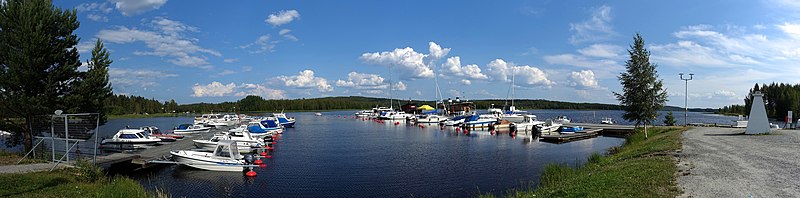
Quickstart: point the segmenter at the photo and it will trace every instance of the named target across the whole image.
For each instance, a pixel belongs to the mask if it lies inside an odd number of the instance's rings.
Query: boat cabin
[[[235,160],[237,159],[241,159],[242,157],[239,153],[239,152],[236,141],[228,140],[220,140],[217,144],[217,146],[213,153],[213,157],[218,158]]]

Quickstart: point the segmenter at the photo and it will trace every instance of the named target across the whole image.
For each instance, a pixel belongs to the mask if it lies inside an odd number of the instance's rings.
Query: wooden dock
[[[146,168],[152,165],[147,161],[156,160],[163,160],[168,156],[171,150],[186,150],[195,148],[194,144],[192,140],[210,139],[215,133],[228,129],[212,129],[211,131],[204,133],[193,134],[190,136],[188,135],[181,139],[174,142],[163,143],[162,145],[154,146],[151,148],[143,149],[139,149],[132,151],[124,151],[107,155],[97,156],[96,165],[103,167],[109,167],[115,164],[126,163],[141,165],[141,168]]]
[[[572,127],[576,126],[580,126],[589,129],[603,129],[597,133],[600,133],[600,135],[609,136],[623,137],[628,135],[634,132],[635,127],[632,125],[613,125],[603,124],[583,123],[568,123],[563,125]]]
[[[563,133],[553,132],[545,134],[540,135],[541,141],[557,143],[562,143],[591,138],[598,136],[604,129],[600,128],[585,128],[582,132],[568,133]]]

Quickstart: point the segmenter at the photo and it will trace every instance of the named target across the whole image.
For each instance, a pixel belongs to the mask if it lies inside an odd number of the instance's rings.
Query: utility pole
[[[685,112],[684,116],[685,120],[684,119],[685,125],[686,126],[688,126],[688,81],[692,80],[694,74],[692,73],[689,74],[689,78],[684,78],[684,73],[679,73],[680,77],[681,80],[685,81]]]

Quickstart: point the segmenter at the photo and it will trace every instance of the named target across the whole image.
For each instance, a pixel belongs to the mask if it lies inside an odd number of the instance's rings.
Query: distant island
[[[209,103],[178,104],[173,100],[162,102],[154,99],[150,99],[139,96],[114,95],[105,100],[105,108],[110,115],[143,114],[173,113],[182,112],[202,113],[211,112],[252,112],[289,111],[323,111],[340,110],[369,109],[379,106],[390,106],[390,99],[358,96],[345,96],[314,98],[284,99],[265,99],[259,96],[249,96],[234,102]],[[614,104],[588,103],[578,103],[546,100],[540,99],[515,99],[514,104],[518,109],[563,109],[586,110],[621,110],[621,106]],[[499,109],[509,101],[502,99],[482,99],[480,100],[470,100],[475,104],[477,109],[488,109],[493,104]],[[402,105],[412,103],[420,105],[425,104],[433,105],[434,101],[414,100],[400,100],[394,99],[394,106],[398,108]],[[718,109],[705,108],[707,109],[693,108],[688,111],[701,112],[714,112]],[[683,111],[683,107],[666,106],[661,110],[670,111]]]

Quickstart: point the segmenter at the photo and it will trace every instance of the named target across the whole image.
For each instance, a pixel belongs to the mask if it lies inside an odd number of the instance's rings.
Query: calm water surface
[[[281,137],[272,158],[266,160],[267,168],[256,168],[258,176],[254,178],[247,178],[238,172],[216,172],[199,170],[182,166],[167,165],[129,175],[151,189],[156,188],[163,189],[176,196],[226,197],[255,196],[290,197],[406,197],[410,196],[437,197],[469,197],[484,193],[492,193],[500,195],[509,189],[529,187],[537,182],[543,167],[550,162],[575,166],[583,164],[592,152],[604,153],[610,147],[619,145],[625,141],[619,138],[601,137],[564,144],[552,144],[521,137],[512,138],[506,134],[494,135],[484,131],[474,131],[468,136],[449,128],[442,129],[434,125],[424,128],[403,124],[395,125],[389,122],[385,124],[342,117],[351,116],[352,112],[342,112],[327,112],[322,116],[315,116],[311,113],[289,113],[297,119],[297,128],[287,129]],[[189,122],[192,118],[154,118],[141,119],[112,120],[105,126],[135,126],[153,124],[167,129],[178,123]]]

